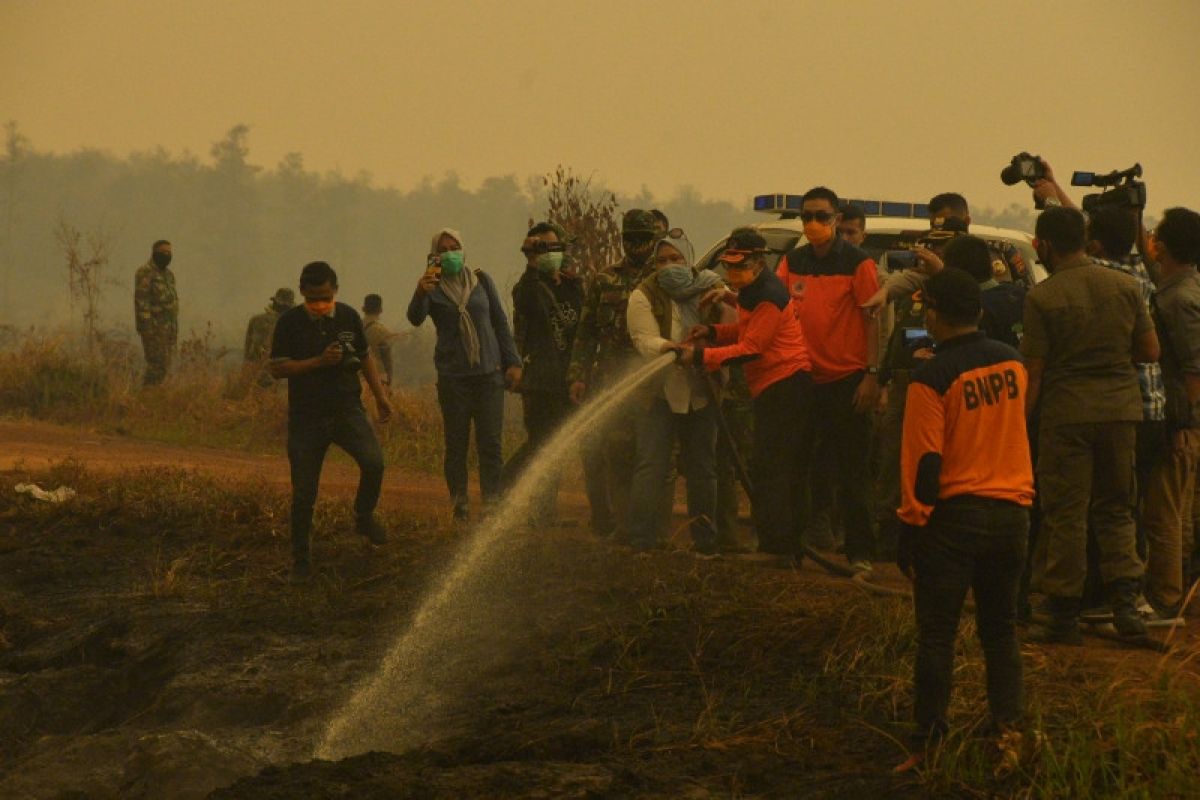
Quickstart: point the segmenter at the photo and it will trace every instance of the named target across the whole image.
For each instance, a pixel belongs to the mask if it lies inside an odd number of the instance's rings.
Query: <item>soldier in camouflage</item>
[[[280,315],[295,305],[295,298],[293,290],[286,288],[280,288],[271,299],[265,310],[251,318],[247,328],[244,346],[244,362],[247,376],[257,372],[257,385],[265,388],[274,385],[274,378],[270,375],[267,362],[274,328]]]
[[[626,324],[626,310],[630,294],[654,271],[650,259],[656,231],[654,215],[647,211],[633,208],[624,214],[622,221],[623,259],[597,273],[588,289],[576,333],[567,374],[571,401],[579,404],[588,392],[594,394],[610,385],[631,364],[638,361]],[[585,483],[591,510],[593,531],[599,535],[628,535],[627,518],[631,478],[634,470],[633,427],[617,413],[613,423],[598,431],[594,439],[585,446],[584,459]]]
[[[150,260],[137,270],[135,277],[135,327],[142,340],[146,365],[144,385],[149,386],[161,384],[170,368],[171,358],[178,339],[178,315],[179,307],[174,275],[168,267],[172,259],[172,244],[164,239],[154,243]]]

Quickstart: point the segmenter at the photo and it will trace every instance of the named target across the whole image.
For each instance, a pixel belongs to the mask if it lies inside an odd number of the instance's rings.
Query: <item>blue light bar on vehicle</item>
[[[861,209],[866,216],[882,216],[927,219],[929,216],[927,204],[874,200],[851,199],[843,201],[843,205],[852,205]],[[798,215],[802,206],[802,195],[778,193],[755,196],[753,200],[754,210],[765,213],[774,213],[792,217]]]
[[[927,204],[892,201],[866,200],[852,199],[844,202],[847,204],[856,206],[862,210],[866,216],[879,216],[913,218],[927,219],[929,215]]]

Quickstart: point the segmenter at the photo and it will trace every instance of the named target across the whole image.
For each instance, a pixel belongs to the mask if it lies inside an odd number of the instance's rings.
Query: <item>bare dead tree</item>
[[[106,270],[111,256],[111,236],[103,230],[94,230],[84,234],[60,215],[55,235],[67,262],[68,280],[73,308],[81,307],[88,353],[93,354],[99,345],[102,335],[100,329],[100,309]]]
[[[569,266],[588,282],[598,271],[620,259],[622,252],[618,212],[619,208],[615,195],[610,192],[593,189],[590,178],[584,179],[574,174],[572,170],[559,165],[554,172],[544,176],[542,183],[547,188],[548,220],[564,228],[570,237]]]

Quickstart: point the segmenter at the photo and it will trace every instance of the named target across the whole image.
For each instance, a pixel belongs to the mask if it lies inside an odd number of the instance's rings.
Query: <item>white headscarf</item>
[[[433,236],[430,253],[436,253],[442,236],[448,236],[458,242],[464,253],[464,265],[457,275],[449,277],[443,273],[439,284],[444,294],[457,308],[459,313],[458,324],[460,338],[464,347],[469,365],[473,367],[479,365],[481,348],[477,330],[466,306],[477,282],[474,272],[465,264],[465,246],[461,235],[456,229],[442,228]]]

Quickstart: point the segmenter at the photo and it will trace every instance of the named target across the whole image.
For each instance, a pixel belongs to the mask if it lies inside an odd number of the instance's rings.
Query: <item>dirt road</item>
[[[176,445],[34,421],[0,421],[0,471],[9,471],[21,464],[30,469],[41,469],[69,460],[77,461],[91,470],[116,472],[134,467],[161,467],[193,470],[229,482],[262,481],[285,490],[290,486],[288,464],[281,441],[278,454],[238,452],[209,447]],[[384,508],[421,513],[448,514],[449,507],[445,485],[440,477],[405,469],[392,464],[385,475],[382,503]],[[322,491],[341,496],[352,496],[359,478],[351,459],[332,447],[322,473]],[[560,506],[567,518],[583,520],[586,510],[586,498],[578,492],[563,491],[560,496]],[[473,496],[478,496],[478,486],[472,483]]]

